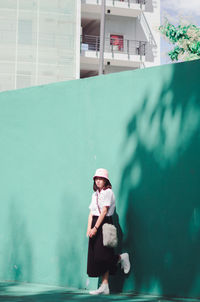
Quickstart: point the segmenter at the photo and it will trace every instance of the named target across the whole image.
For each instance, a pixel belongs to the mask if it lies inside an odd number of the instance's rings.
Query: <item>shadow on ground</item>
[[[196,299],[188,299],[180,298],[182,299],[177,299],[155,296],[151,295],[129,294],[120,294],[116,295],[112,294],[108,296],[93,296],[89,295],[86,291],[77,290],[73,289],[73,290],[62,287],[49,286],[34,284],[23,283],[7,282],[2,282],[0,285],[0,301],[4,301],[9,302],[9,301],[18,302],[41,302],[45,301],[47,302],[78,301],[123,301],[132,302],[130,301],[147,302],[162,302],[176,301],[189,302],[196,302],[200,300]]]

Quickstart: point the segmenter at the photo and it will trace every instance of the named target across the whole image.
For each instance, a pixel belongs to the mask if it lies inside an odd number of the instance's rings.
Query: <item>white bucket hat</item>
[[[100,168],[98,169],[97,169],[94,176],[93,175],[93,179],[95,179],[95,177],[102,177],[108,180],[109,181],[108,171],[106,169]]]

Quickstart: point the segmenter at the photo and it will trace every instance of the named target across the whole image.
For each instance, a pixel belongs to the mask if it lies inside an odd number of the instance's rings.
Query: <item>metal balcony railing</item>
[[[105,47],[104,52],[107,53],[112,53],[112,54],[116,53],[120,54],[137,55],[144,56],[145,54],[146,42],[144,41],[121,39],[105,38]],[[84,54],[84,51],[94,51],[98,53],[100,49],[100,36],[84,35],[82,36],[81,37],[81,53]]]
[[[136,4],[134,3],[139,4],[145,4],[146,2],[146,0],[111,0],[108,2],[112,2],[113,6],[114,5],[117,3],[121,2],[128,3],[128,5],[132,4],[132,3]],[[101,4],[101,0],[90,0],[89,3],[96,4]],[[87,0],[81,0],[82,3],[87,3]]]

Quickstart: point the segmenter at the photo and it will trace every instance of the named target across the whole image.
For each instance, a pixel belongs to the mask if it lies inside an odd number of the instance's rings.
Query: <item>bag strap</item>
[[[96,191],[96,201],[99,212],[101,214],[100,208],[98,202],[98,193]]]

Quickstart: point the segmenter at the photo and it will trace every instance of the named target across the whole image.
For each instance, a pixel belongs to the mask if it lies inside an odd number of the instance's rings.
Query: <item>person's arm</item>
[[[100,215],[97,220],[95,225],[91,230],[89,234],[90,239],[91,238],[96,235],[97,231],[97,230],[101,224],[105,217],[108,211],[108,208],[110,207],[104,206]]]
[[[88,237],[90,233],[91,229],[92,219],[92,213],[90,212],[88,217],[88,221],[87,234],[86,233],[87,237]]]

